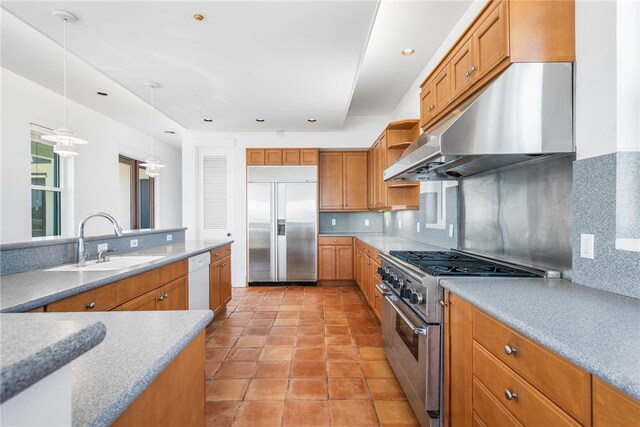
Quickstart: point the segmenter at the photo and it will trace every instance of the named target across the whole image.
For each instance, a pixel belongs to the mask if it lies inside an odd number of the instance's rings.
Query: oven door
[[[382,330],[385,341],[385,350],[389,361],[413,409],[422,425],[438,425],[440,402],[440,325],[427,325],[411,311],[402,300],[394,294],[387,291],[383,298],[382,311]]]

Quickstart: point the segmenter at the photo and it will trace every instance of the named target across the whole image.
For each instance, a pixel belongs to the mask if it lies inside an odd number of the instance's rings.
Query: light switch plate
[[[172,234],[167,234],[166,237],[166,241],[172,241]]]
[[[133,248],[138,247],[138,239],[131,239],[130,242],[130,247]]]
[[[364,225],[368,227],[369,225],[369,219],[365,219],[364,221]]]
[[[334,226],[336,225],[336,219],[331,219],[331,225]]]
[[[387,227],[389,227],[389,219],[387,219],[385,220],[386,226]]]
[[[416,224],[416,228],[417,232],[420,232],[420,224],[418,221]]]
[[[594,234],[581,234],[580,247],[580,254],[582,258],[594,259]]]
[[[98,244],[97,246],[97,250],[98,252],[103,251],[108,251],[108,243],[104,243],[102,244]]]
[[[448,233],[449,237],[453,237],[454,231],[454,226],[455,225],[451,224],[449,226],[449,231]]]

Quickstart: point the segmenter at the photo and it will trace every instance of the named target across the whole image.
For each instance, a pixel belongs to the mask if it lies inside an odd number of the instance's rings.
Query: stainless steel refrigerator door
[[[248,282],[270,282],[276,280],[276,248],[274,227],[275,213],[275,185],[271,183],[247,183],[247,211],[248,233]]]
[[[293,282],[317,282],[317,183],[277,183],[277,222],[276,226],[277,234],[277,280]]]

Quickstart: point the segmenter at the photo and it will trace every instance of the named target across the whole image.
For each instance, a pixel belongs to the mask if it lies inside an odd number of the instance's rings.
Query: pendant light
[[[154,92],[160,85],[154,82],[149,82],[145,85],[151,88],[151,134],[152,144],[151,157],[145,160],[145,162],[139,165],[145,167],[147,175],[151,177],[158,177],[160,173],[160,169],[166,166],[161,164],[159,159],[154,156],[155,141],[154,134],[154,124],[153,120],[155,107],[154,106]]]
[[[78,154],[76,145],[81,144],[87,144],[87,141],[76,136],[74,132],[67,127],[67,75],[66,58],[67,54],[66,41],[66,27],[67,23],[73,23],[77,21],[77,17],[73,14],[67,11],[61,10],[54,10],[52,14],[63,21],[63,88],[64,106],[63,110],[64,116],[64,126],[59,128],[49,135],[43,135],[42,139],[55,143],[54,152],[63,158],[67,159]]]

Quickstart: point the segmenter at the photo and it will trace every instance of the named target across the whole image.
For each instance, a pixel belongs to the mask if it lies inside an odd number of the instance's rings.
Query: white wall
[[[389,117],[348,117],[342,130],[311,131],[285,131],[281,138],[273,131],[201,132],[195,131],[186,131],[183,140],[182,167],[183,173],[182,189],[183,193],[183,223],[187,228],[187,239],[198,239],[196,179],[197,179],[196,159],[198,147],[233,147],[233,193],[234,219],[232,237],[235,241],[233,249],[232,268],[234,286],[245,286],[246,280],[246,168],[245,149],[249,147],[301,148],[314,147],[326,149],[369,148],[389,122]]]
[[[118,183],[118,154],[122,153],[140,159],[149,157],[151,149],[150,137],[74,102],[69,101],[69,127],[89,141],[88,145],[78,147],[79,154],[76,158],[63,161],[64,182],[62,216],[62,235],[75,235],[78,221],[87,214],[98,211],[117,214],[119,210]],[[2,82],[2,126],[0,148],[0,198],[1,204],[0,241],[4,243],[31,240],[30,157],[30,122],[53,129],[62,126],[62,96],[3,68],[1,76]],[[156,222],[156,228],[174,227],[181,226],[181,155],[179,150],[156,141],[156,153],[167,166],[158,180],[156,195],[156,212],[161,212]],[[97,220],[87,225],[87,234],[110,233],[109,223]]]

